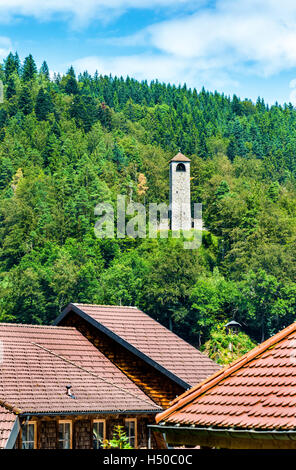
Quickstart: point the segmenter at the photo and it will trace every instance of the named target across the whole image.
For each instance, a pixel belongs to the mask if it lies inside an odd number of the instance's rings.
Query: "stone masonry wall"
[[[190,162],[181,162],[185,167],[186,171],[175,171],[179,162],[174,161],[170,163],[170,194],[171,216],[171,230],[190,230],[192,225],[191,220],[191,208],[190,185]]]

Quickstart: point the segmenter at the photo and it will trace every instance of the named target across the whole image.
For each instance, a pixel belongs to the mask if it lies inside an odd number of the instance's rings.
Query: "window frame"
[[[134,446],[135,450],[138,446],[137,431],[137,418],[126,418],[125,421],[125,430],[127,427],[128,423],[133,422],[134,422],[134,442],[135,442]],[[128,432],[127,435],[127,436],[129,440],[130,445],[131,445],[130,440],[130,436]],[[129,427],[128,428],[129,430]]]
[[[65,440],[66,439],[60,440],[59,436],[60,430],[59,428],[60,424],[70,424],[70,436],[69,449],[72,449],[73,447],[73,424],[72,420],[58,420],[58,433],[57,437],[58,443],[58,449],[65,449],[64,447],[60,447],[60,442],[64,442]]]
[[[33,449],[37,449],[37,422],[33,420],[29,420],[31,421],[24,422],[21,427],[20,438],[20,446],[22,450],[31,450],[23,446],[23,441],[24,443],[23,436],[24,427],[29,425],[33,425],[34,433],[34,437],[33,441],[24,441],[27,442],[33,442]]]
[[[92,434],[92,449],[96,450],[100,450],[98,449],[103,448],[103,446],[98,448],[94,448],[93,444],[94,440],[93,433],[94,424],[97,423],[103,423],[103,441],[107,440],[106,439],[106,419],[93,419],[92,422],[92,430],[91,428]]]

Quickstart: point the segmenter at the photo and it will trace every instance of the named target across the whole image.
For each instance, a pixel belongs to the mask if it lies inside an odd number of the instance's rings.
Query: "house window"
[[[99,449],[103,447],[103,442],[105,438],[105,420],[93,420],[93,449]]]
[[[36,422],[32,421],[29,421],[22,426],[22,437],[21,435],[22,443],[22,449],[36,449]]]
[[[59,421],[59,436],[58,440],[59,448],[62,449],[71,449],[72,447],[72,422],[70,421],[62,420],[64,421]]]
[[[138,447],[137,446],[137,420],[133,418],[131,418],[125,420],[125,426],[126,434],[129,440],[130,445],[134,448]]]

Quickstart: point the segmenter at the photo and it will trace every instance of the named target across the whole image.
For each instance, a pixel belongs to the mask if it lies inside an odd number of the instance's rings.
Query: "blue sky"
[[[77,72],[87,70],[92,74],[97,69],[100,73],[127,76],[149,80],[156,79],[177,84],[186,82],[190,87],[204,88],[255,100],[260,94],[268,103],[291,101],[296,105],[296,0],[90,0],[0,0],[0,58],[4,58],[10,50],[17,50],[22,59],[31,52],[39,66],[45,58],[51,71],[64,73],[72,63]]]

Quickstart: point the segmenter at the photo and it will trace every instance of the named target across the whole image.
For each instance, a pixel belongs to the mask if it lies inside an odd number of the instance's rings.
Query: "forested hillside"
[[[155,82],[150,83],[85,73],[76,77],[72,66],[65,76],[50,77],[46,61],[38,72],[33,57],[28,56],[22,65],[17,55],[10,54],[1,66],[0,77],[4,84],[4,102],[0,106],[0,321],[51,323],[67,302],[137,305],[167,326],[171,317],[174,331],[198,346],[209,339],[212,328],[234,318],[243,325],[243,330],[255,341],[262,340],[295,320],[296,298],[296,110],[290,105],[267,107],[260,98],[255,105],[249,100]],[[97,239],[94,234],[94,206],[103,201],[115,203],[118,194],[125,194],[138,202],[168,202],[168,161],[180,148],[192,161],[192,200],[203,204],[204,232],[202,248],[184,251],[182,239]]]

